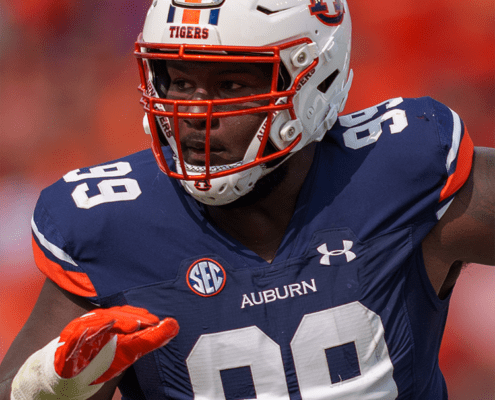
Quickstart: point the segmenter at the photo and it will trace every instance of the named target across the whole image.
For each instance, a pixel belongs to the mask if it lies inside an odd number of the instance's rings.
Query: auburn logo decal
[[[212,187],[209,180],[198,180],[197,182],[196,180],[194,185],[197,190],[202,191],[209,191]]]
[[[332,26],[341,24],[343,20],[345,10],[341,0],[337,0],[333,1],[333,10],[329,10],[329,6],[327,4],[324,0],[310,0],[311,4],[309,5],[310,13],[318,18],[323,24]]]
[[[204,258],[193,263],[189,268],[187,274],[187,283],[190,289],[195,293],[203,297],[208,297],[213,296],[221,292],[225,285],[226,277],[225,269],[217,262],[211,259]]]

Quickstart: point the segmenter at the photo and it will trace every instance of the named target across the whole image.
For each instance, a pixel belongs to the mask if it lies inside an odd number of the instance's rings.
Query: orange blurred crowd
[[[33,264],[30,237],[30,220],[39,191],[73,169],[99,163],[149,147],[149,140],[142,130],[143,111],[139,103],[137,66],[132,54],[134,42],[141,28],[150,0],[0,0],[0,164],[0,361],[27,318],[44,280]],[[390,0],[366,1],[348,0],[353,22],[353,48],[351,65],[355,75],[345,113],[355,111],[394,97],[416,97],[429,95],[453,108],[463,118],[476,145],[495,147],[495,0],[479,0],[472,2],[445,0]],[[440,361],[453,400],[494,399],[495,392],[495,268],[472,266],[464,271],[454,293]]]

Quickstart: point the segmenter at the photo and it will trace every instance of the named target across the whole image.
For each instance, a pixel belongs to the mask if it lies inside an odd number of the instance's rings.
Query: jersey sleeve
[[[66,242],[64,238],[50,216],[44,204],[44,197],[42,192],[35,209],[31,223],[32,227],[32,245],[35,262],[37,266],[43,274],[63,289],[78,296],[84,297],[98,305],[98,296],[94,286],[89,277],[78,264],[78,263],[70,253],[70,247]]]
[[[33,250],[36,264],[42,273],[64,290],[86,299],[100,306],[104,296],[115,289],[109,283],[117,280],[121,259],[128,257],[117,245],[121,239],[118,232],[129,231],[129,227],[121,224],[122,216],[128,212],[124,205],[140,195],[137,180],[129,178],[132,173],[131,163],[123,158],[97,166],[73,170],[41,192],[32,218]],[[120,260],[116,253],[122,253]],[[124,249],[130,246],[123,245]]]
[[[332,181],[331,186],[355,199],[351,207],[367,215],[363,237],[410,226],[414,232],[415,244],[419,244],[425,236],[445,213],[456,194],[468,179],[471,170],[474,147],[465,125],[458,114],[445,105],[429,97],[407,99],[395,98],[364,110],[340,117],[327,142],[334,149],[328,171],[338,171],[338,175],[329,173],[328,179]]]
[[[438,137],[443,154],[443,161],[445,165],[446,178],[440,193],[439,200],[439,205],[437,215],[438,220],[442,217],[458,191],[468,179],[471,170],[474,151],[474,146],[467,129],[462,120],[456,112],[435,100],[431,99],[433,111],[433,116],[436,117]]]
[[[106,302],[134,285],[145,285],[161,279],[170,279],[175,273],[167,268],[156,269],[156,265],[161,265],[166,258],[162,253],[160,234],[166,234],[163,225],[163,219],[173,218],[177,212],[166,213],[171,204],[164,199],[171,190],[165,175],[161,175],[150,149],[99,165],[70,171],[61,179],[43,190],[36,205],[32,221],[33,247],[36,264],[41,272],[63,289],[78,296],[84,297],[96,305],[106,306]],[[160,213],[163,218],[157,218],[157,209]],[[176,201],[177,208],[182,203]]]

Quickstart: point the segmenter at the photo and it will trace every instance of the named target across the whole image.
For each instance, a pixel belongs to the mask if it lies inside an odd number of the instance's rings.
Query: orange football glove
[[[96,309],[70,322],[58,337],[30,356],[18,371],[12,382],[11,400],[37,399],[56,400],[63,398],[78,400],[86,400],[99,391],[105,382],[120,374],[142,356],[165,345],[178,334],[179,328],[177,321],[171,317],[161,320],[144,309],[128,306],[105,309]]]
[[[60,377],[68,379],[78,375],[94,358],[104,346],[112,340],[116,341],[115,355],[112,363],[105,373],[95,380],[93,384],[103,383],[118,375],[144,355],[167,344],[174,337],[178,334],[179,328],[177,321],[172,318],[167,318],[162,321],[156,316],[143,309],[126,305],[107,309],[97,309],[74,320],[65,327],[60,336],[59,346],[55,353],[54,365],[57,373]]]

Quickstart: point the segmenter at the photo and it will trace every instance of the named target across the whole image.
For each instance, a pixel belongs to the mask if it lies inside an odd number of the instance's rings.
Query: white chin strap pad
[[[211,179],[209,183],[203,182],[190,181],[180,180],[186,192],[199,201],[205,204],[214,206],[223,205],[230,203],[245,195],[253,189],[255,184],[264,173],[264,168],[260,166],[256,166],[245,171],[231,175],[224,176],[219,178]]]

